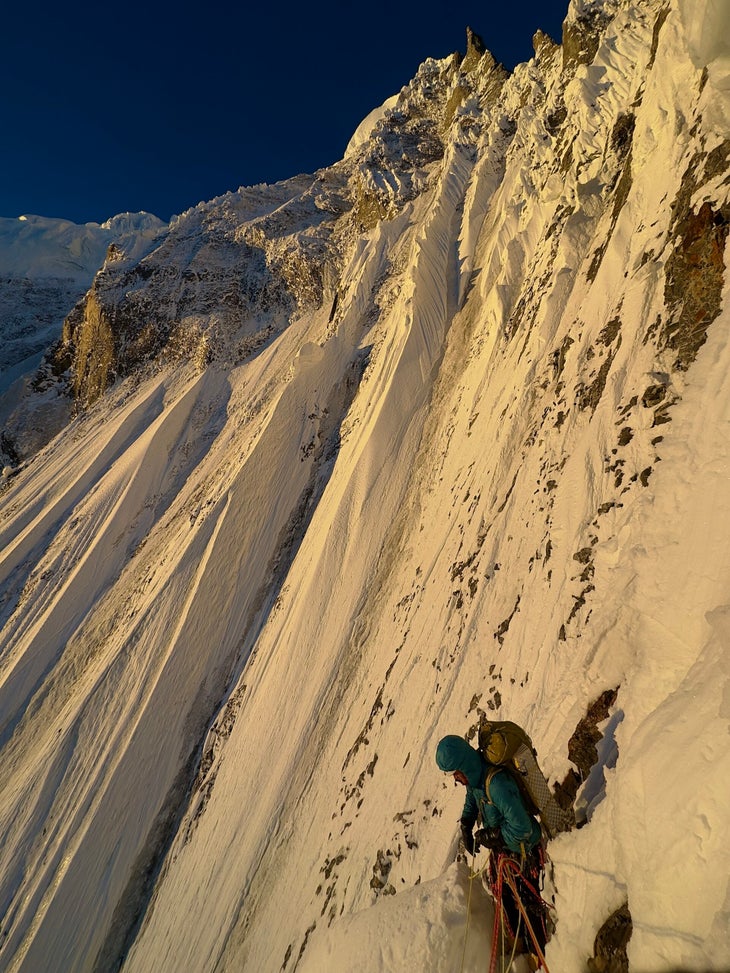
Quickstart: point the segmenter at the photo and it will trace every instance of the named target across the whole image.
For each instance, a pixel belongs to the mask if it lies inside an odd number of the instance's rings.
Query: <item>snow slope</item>
[[[486,969],[492,905],[474,881],[467,929],[468,875],[455,858],[461,795],[434,767],[435,743],[447,732],[473,733],[482,714],[524,724],[552,781],[574,780],[585,826],[550,843],[556,926],[546,957],[552,973],[583,972],[602,923],[627,902],[633,925],[627,962],[638,973],[730,970],[729,809],[730,466],[728,133],[684,28],[689,3],[605,2],[570,7],[563,48],[537,38],[535,58],[508,77],[429,61],[392,111],[333,173],[202,204],[173,227],[137,277],[135,302],[160,294],[172,309],[187,266],[197,273],[197,329],[215,337],[215,355],[158,355],[112,386],[6,483],[0,501],[0,834],[1,970],[334,971]],[[224,325],[203,299],[231,279],[243,238],[261,250],[286,299],[278,308],[250,301]],[[593,702],[610,697],[592,764],[576,770],[575,735]],[[314,251],[323,263],[321,292],[295,289],[291,267],[307,270]],[[429,153],[405,171],[411,129],[394,128],[408,113]],[[347,186],[382,189],[378,220]],[[94,286],[109,303],[124,290],[112,274]],[[204,253],[217,273],[206,276],[189,253]],[[436,120],[444,151],[422,119]]]

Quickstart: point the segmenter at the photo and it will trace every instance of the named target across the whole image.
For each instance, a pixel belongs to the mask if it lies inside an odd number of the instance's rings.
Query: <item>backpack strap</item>
[[[494,803],[491,798],[490,791],[490,786],[493,779],[496,775],[502,771],[502,768],[498,766],[491,766],[487,772],[484,784],[484,788],[488,804],[492,805]]]

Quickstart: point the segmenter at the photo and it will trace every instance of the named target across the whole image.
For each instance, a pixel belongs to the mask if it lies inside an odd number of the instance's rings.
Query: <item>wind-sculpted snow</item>
[[[435,743],[447,732],[474,737],[480,718],[493,715],[523,723],[538,747],[540,765],[584,826],[550,843],[555,930],[546,955],[552,973],[600,969],[612,927],[632,932],[617,961],[637,971],[728,969],[728,672],[730,410],[728,320],[729,133],[717,125],[712,77],[698,67],[678,9],[645,0],[572,6],[562,48],[538,34],[535,59],[507,77],[473,41],[465,61],[430,62],[331,171],[225,196],[182,216],[146,258],[109,265],[92,290],[117,355],[121,321],[138,326],[132,305],[160,315],[149,353],[113,366],[113,383],[50,444],[7,475],[0,503],[2,585],[0,658],[1,778],[0,967],[14,971],[125,970],[424,970],[487,968],[491,910],[477,881],[467,929],[465,865],[454,861],[462,795],[434,767]],[[220,303],[241,273],[235,301]]]

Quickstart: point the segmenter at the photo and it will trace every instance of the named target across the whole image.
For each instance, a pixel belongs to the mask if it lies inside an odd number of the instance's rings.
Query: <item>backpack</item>
[[[483,720],[479,728],[478,739],[478,749],[492,765],[502,766],[511,762],[520,746],[525,745],[535,756],[536,752],[529,736],[519,725],[508,721],[493,721]]]
[[[493,777],[501,770],[508,771],[517,784],[528,812],[538,818],[550,838],[562,831],[570,830],[575,824],[574,813],[560,807],[538,765],[531,739],[521,727],[509,721],[492,721],[482,720],[478,735],[478,749],[491,766],[487,773],[484,787],[488,802],[492,804],[489,789]]]

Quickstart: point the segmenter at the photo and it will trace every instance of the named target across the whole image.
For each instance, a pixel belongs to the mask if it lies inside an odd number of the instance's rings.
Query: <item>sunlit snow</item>
[[[394,201],[388,214],[341,243],[342,265],[320,306],[309,306],[244,354],[236,334],[206,361],[163,355],[118,382],[27,463],[5,470],[0,498],[0,969],[19,973],[66,971],[312,973],[485,971],[491,946],[493,903],[456,854],[462,791],[437,772],[433,751],[443,734],[473,731],[481,714],[518,721],[529,731],[548,779],[562,782],[572,767],[568,744],[591,704],[607,690],[617,690],[576,803],[586,824],[549,844],[556,927],[546,957],[551,973],[584,973],[601,925],[626,902],[634,925],[627,955],[634,973],[726,973],[730,967],[730,346],[727,238],[727,139],[714,94],[688,45],[683,18],[712,4],[607,1],[571,8],[572,19],[597,7],[607,15],[593,58],[562,73],[562,51],[550,48],[502,82],[478,74],[469,97],[450,99],[460,73],[421,74],[419,85],[451,84],[421,104],[451,104],[445,150],[412,178],[393,168],[381,180]],[[196,245],[199,224],[237,214],[242,234],[287,217],[327,179],[223,197],[178,220],[164,241],[170,257]],[[671,343],[701,282],[718,302],[703,344]],[[354,180],[369,145],[363,130],[341,177]],[[713,246],[686,252],[703,231]],[[414,111],[415,95],[405,93],[398,110]]]

